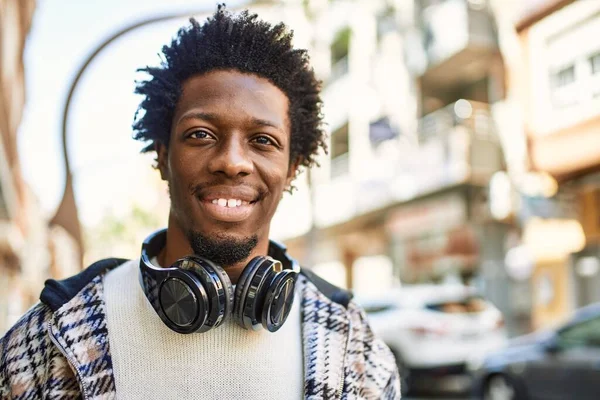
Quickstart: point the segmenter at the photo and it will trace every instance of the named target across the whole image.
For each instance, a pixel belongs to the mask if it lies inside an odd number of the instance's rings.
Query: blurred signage
[[[527,221],[523,234],[523,242],[532,253],[537,260],[551,260],[564,258],[570,253],[578,252],[584,248],[585,244],[585,235],[581,225],[577,220],[571,219],[545,219],[534,217]]]
[[[398,136],[398,131],[391,126],[388,118],[384,117],[374,122],[370,123],[369,130],[369,138],[372,145],[376,145],[387,140],[393,139]]]
[[[541,196],[531,196],[521,195],[521,206],[519,212],[520,221],[525,222],[531,218],[537,217],[542,218],[577,218],[577,200],[576,193],[569,190],[562,189],[556,196],[550,198]]]
[[[471,271],[477,267],[479,260],[479,243],[472,226],[464,225],[442,232],[435,232],[420,237],[408,238],[402,243],[404,259],[401,261],[403,266],[403,279],[410,281],[421,278],[428,278],[434,276],[443,276],[450,272]]]
[[[405,205],[400,207],[391,213],[388,219],[386,229],[395,236],[404,237],[418,236],[431,231],[444,231],[464,224],[467,220],[466,202],[462,194],[453,193],[436,199],[426,200],[417,203]]]

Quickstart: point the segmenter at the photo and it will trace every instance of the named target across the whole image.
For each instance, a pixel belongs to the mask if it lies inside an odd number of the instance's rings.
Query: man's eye
[[[198,131],[194,131],[189,134],[188,137],[195,139],[205,139],[210,138],[210,134],[207,132],[203,130],[196,130]]]
[[[275,144],[273,140],[266,136],[259,136],[255,138],[254,137],[254,141],[259,144],[264,145],[273,145]]]

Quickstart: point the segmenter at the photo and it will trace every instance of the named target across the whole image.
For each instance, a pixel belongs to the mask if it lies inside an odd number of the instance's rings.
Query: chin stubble
[[[240,239],[225,235],[207,236],[197,232],[189,231],[187,234],[188,240],[192,249],[196,255],[209,259],[220,266],[226,268],[235,264],[248,258],[258,242],[258,236],[254,235]]]

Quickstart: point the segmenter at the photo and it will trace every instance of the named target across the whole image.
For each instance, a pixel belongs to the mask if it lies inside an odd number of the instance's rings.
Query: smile
[[[214,199],[211,201],[201,201],[200,204],[203,209],[208,216],[218,221],[227,222],[241,222],[247,219],[251,214],[255,204],[247,201],[243,201],[239,199],[221,199]]]
[[[212,200],[212,204],[216,204],[222,207],[226,207],[230,208],[237,207],[244,205],[248,205],[249,203],[248,201],[244,201],[240,199],[227,199],[222,198],[218,199],[214,199]]]
[[[206,187],[195,193],[203,212],[210,218],[217,221],[234,223],[241,222],[249,218],[256,204],[260,201],[262,196],[258,190],[252,187],[246,185],[232,186],[219,185]]]

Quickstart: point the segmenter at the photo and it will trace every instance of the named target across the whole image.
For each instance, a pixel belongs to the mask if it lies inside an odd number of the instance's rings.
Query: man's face
[[[275,212],[284,190],[291,182],[295,168],[290,166],[290,124],[288,118],[289,99],[282,91],[264,78],[235,71],[214,71],[187,79],[182,86],[183,91],[174,113],[168,150],[163,145],[158,145],[158,163],[162,178],[168,181],[171,200],[171,218],[187,236],[195,252],[212,252],[203,247],[209,242],[215,242],[210,246],[241,247],[241,253],[214,261],[227,264],[238,262],[245,258],[257,243],[264,243],[268,238],[270,222]],[[222,248],[213,250],[217,256],[224,252]]]

